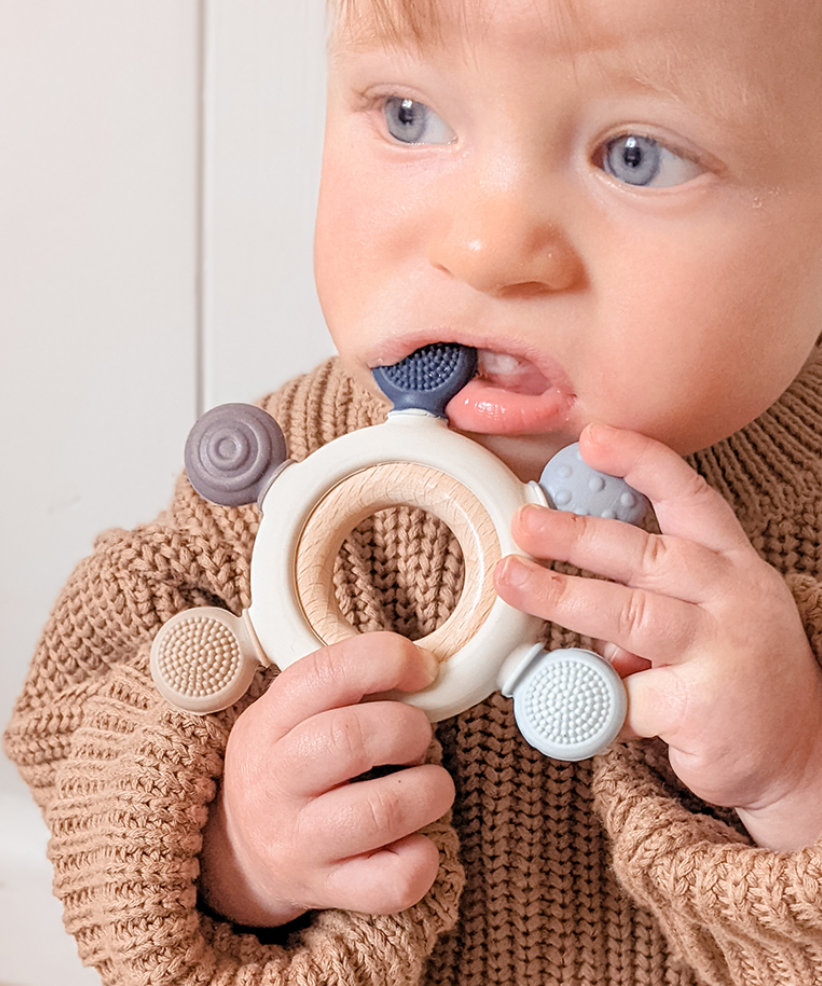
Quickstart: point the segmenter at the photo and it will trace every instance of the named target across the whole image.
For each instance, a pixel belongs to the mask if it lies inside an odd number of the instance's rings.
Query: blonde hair
[[[495,5],[491,4],[484,10],[479,9],[476,0],[327,0],[333,34],[350,44],[374,42],[400,46],[411,44],[430,46],[445,43],[446,37],[450,44],[467,32],[461,30],[469,22],[478,18],[490,24],[493,19]],[[550,18],[559,31],[566,31],[571,27],[578,28],[583,21],[577,6],[577,0],[561,0]],[[541,0],[531,0],[536,9]]]
[[[470,0],[327,0],[334,30],[340,30],[347,40],[379,41],[392,44],[431,43],[441,40],[444,19],[460,18]]]

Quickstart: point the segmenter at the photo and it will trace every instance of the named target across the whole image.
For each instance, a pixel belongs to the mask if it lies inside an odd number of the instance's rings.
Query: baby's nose
[[[529,202],[528,197],[517,189],[477,190],[463,188],[450,203],[441,227],[432,231],[428,258],[433,266],[468,284],[479,291],[497,296],[522,295],[562,291],[579,287],[584,278],[582,261],[559,222],[540,214],[540,207]]]

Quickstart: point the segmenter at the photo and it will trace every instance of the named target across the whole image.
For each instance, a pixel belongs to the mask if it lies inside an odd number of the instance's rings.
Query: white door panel
[[[149,520],[167,500],[180,467],[185,438],[198,410],[227,400],[252,400],[332,353],[312,285],[311,246],[320,161],[324,96],[324,3],[318,0],[0,0],[0,415],[4,425],[1,500],[0,720],[5,724],[54,596],[101,529]],[[0,757],[0,912],[15,915],[0,928],[1,986],[89,986],[97,975],[80,967],[72,940],[64,934],[44,857],[46,832],[12,766]]]
[[[231,400],[252,401],[297,373],[307,371],[332,351],[315,294],[312,270],[313,221],[319,179],[325,95],[325,6],[322,0],[305,2],[258,0],[208,0],[206,22],[206,69],[204,254],[206,275],[204,303],[204,408]]]

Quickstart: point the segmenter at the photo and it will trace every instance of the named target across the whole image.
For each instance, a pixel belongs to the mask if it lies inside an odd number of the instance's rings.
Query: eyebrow
[[[327,0],[333,18],[330,41],[336,33],[339,40],[358,49],[366,50],[381,47],[403,50],[419,55],[428,51],[451,49],[460,42],[465,49],[470,46],[468,20],[481,15],[473,0],[371,0]],[[493,18],[494,4],[485,17],[490,28]],[[572,4],[576,0],[562,0],[563,4]],[[536,8],[540,0],[530,0]],[[508,0],[494,0],[500,5]]]
[[[405,46],[410,43],[414,46],[424,46],[430,35],[439,36],[442,20],[435,0],[425,3],[420,0],[411,4],[386,0],[328,0],[327,8],[332,20],[332,34],[339,32],[346,43],[359,47],[371,47],[377,45]]]
[[[704,72],[682,71],[682,66],[694,61],[693,54],[686,58],[673,42],[669,45],[656,41],[649,45],[632,45],[628,52],[622,51],[618,37],[608,39],[588,32],[573,0],[554,8],[549,35],[554,38],[549,47],[553,52],[570,56],[572,60],[601,65],[602,74],[622,78],[642,92],[675,102],[709,120],[721,131],[765,147],[773,140],[779,124],[778,99],[765,86],[743,85],[741,74],[730,66],[706,59]],[[453,52],[453,40],[464,36],[466,50],[471,50],[467,36],[445,11],[431,20],[436,29],[423,35],[418,21],[412,23],[405,14],[384,19],[370,13],[376,8],[386,12],[389,4],[359,3],[355,0],[339,0],[345,8],[366,8],[367,12],[342,26],[335,42],[363,52],[387,47],[419,57],[432,53]],[[477,13],[464,4],[454,5],[455,13],[461,20]],[[334,31],[328,39],[330,49],[334,42]],[[407,11],[403,5],[396,4],[398,10]]]
[[[734,71],[733,67],[713,61],[707,63],[705,70],[697,76],[692,72],[678,71],[677,63],[683,58],[675,52],[657,49],[645,52],[639,59],[623,60],[623,71],[638,86],[649,93],[675,102],[714,122],[719,128],[731,134],[766,145],[773,139],[773,126],[778,123],[777,101],[774,95],[764,86],[745,84],[741,73]]]

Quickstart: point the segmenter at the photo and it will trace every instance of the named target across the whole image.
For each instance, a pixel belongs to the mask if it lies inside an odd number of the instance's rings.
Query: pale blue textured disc
[[[527,742],[542,753],[555,759],[572,762],[586,759],[606,749],[620,733],[627,711],[627,697],[623,683],[609,663],[593,652],[580,649],[563,649],[549,652],[543,651],[533,660],[513,690],[515,719]]]

